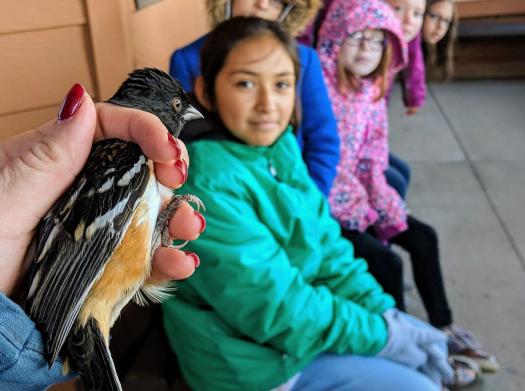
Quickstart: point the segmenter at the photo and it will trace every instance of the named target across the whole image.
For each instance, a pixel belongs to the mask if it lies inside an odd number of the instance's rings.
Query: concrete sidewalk
[[[435,227],[439,233],[441,254],[448,295],[456,322],[474,331],[487,349],[498,357],[502,369],[495,375],[484,375],[481,383],[468,390],[525,391],[525,80],[456,82],[448,84],[430,84],[426,107],[414,117],[405,116],[398,88],[391,100],[390,115],[390,129],[391,151],[410,163],[413,177],[408,196],[408,205],[412,213]],[[408,300],[409,311],[424,317],[417,294],[412,290]],[[412,281],[407,267],[407,280]]]

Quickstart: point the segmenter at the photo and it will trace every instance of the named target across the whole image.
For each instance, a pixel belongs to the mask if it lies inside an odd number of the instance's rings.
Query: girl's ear
[[[206,93],[204,79],[201,75],[196,79],[194,89],[195,95],[200,104],[204,107],[209,111],[212,111],[212,106],[210,103]]]

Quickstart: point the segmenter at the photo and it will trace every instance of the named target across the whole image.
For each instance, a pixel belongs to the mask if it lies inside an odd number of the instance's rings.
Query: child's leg
[[[446,296],[443,279],[440,266],[439,256],[438,239],[435,230],[430,226],[418,220],[411,216],[408,216],[408,230],[392,238],[392,242],[399,245],[409,252],[411,260],[415,282],[423,302],[429,318],[429,322],[434,326],[440,328],[452,324],[452,314]]]
[[[385,176],[388,184],[395,189],[402,198],[405,199],[409,184],[410,180],[410,168],[407,163],[402,160],[391,153],[389,156],[389,166],[385,172]]]
[[[389,165],[398,171],[402,176],[405,182],[407,187],[409,186],[411,177],[411,171],[410,167],[407,162],[403,160],[397,156],[391,153],[389,155]]]
[[[397,307],[401,310],[405,310],[404,300],[403,277],[403,267],[401,258],[390,249],[369,233],[363,233],[342,229],[343,236],[352,242],[354,246],[355,255],[366,260],[368,264],[370,273],[373,275],[386,292],[393,296],[396,302]]]
[[[426,376],[408,367],[383,358],[358,356],[354,355],[339,355],[326,353],[319,356],[308,366],[303,370],[297,382],[291,391],[324,391],[328,390],[347,391],[379,391],[392,390],[415,391],[437,391],[442,388],[434,383]]]

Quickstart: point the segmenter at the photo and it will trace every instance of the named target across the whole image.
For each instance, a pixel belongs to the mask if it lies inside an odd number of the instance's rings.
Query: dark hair
[[[206,97],[213,107],[215,104],[215,79],[222,68],[228,55],[237,44],[248,39],[269,35],[273,36],[282,46],[292,59],[296,80],[298,80],[300,75],[300,64],[295,41],[293,37],[283,30],[279,23],[255,17],[237,16],[225,21],[221,23],[210,33],[201,50],[201,74],[203,78]]]
[[[457,35],[458,17],[456,7],[453,0],[429,0],[427,3],[426,11],[429,12],[432,5],[440,2],[447,1],[453,5],[453,14],[451,23],[445,35],[437,44],[433,45],[428,43],[423,40],[423,46],[427,75],[429,79],[440,80],[449,80],[452,78],[454,71],[454,47]]]

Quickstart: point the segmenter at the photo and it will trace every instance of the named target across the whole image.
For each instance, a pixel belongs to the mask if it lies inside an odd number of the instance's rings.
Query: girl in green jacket
[[[299,68],[294,41],[274,22],[251,17],[236,17],[218,26],[210,35],[202,50],[202,76],[195,82],[197,99],[208,112],[208,120],[185,139],[194,139],[188,146],[193,168],[184,190],[199,196],[207,208],[207,228],[197,240],[187,245],[203,259],[199,270],[193,277],[181,283],[176,296],[163,305],[165,329],[187,383],[196,391],[205,390],[359,390],[403,390],[407,391],[440,390],[442,379],[450,376],[444,334],[428,325],[394,309],[394,302],[367,271],[366,261],[353,257],[353,246],[341,236],[338,223],[330,216],[328,204],[309,176],[290,126],[297,120],[295,87]]]

